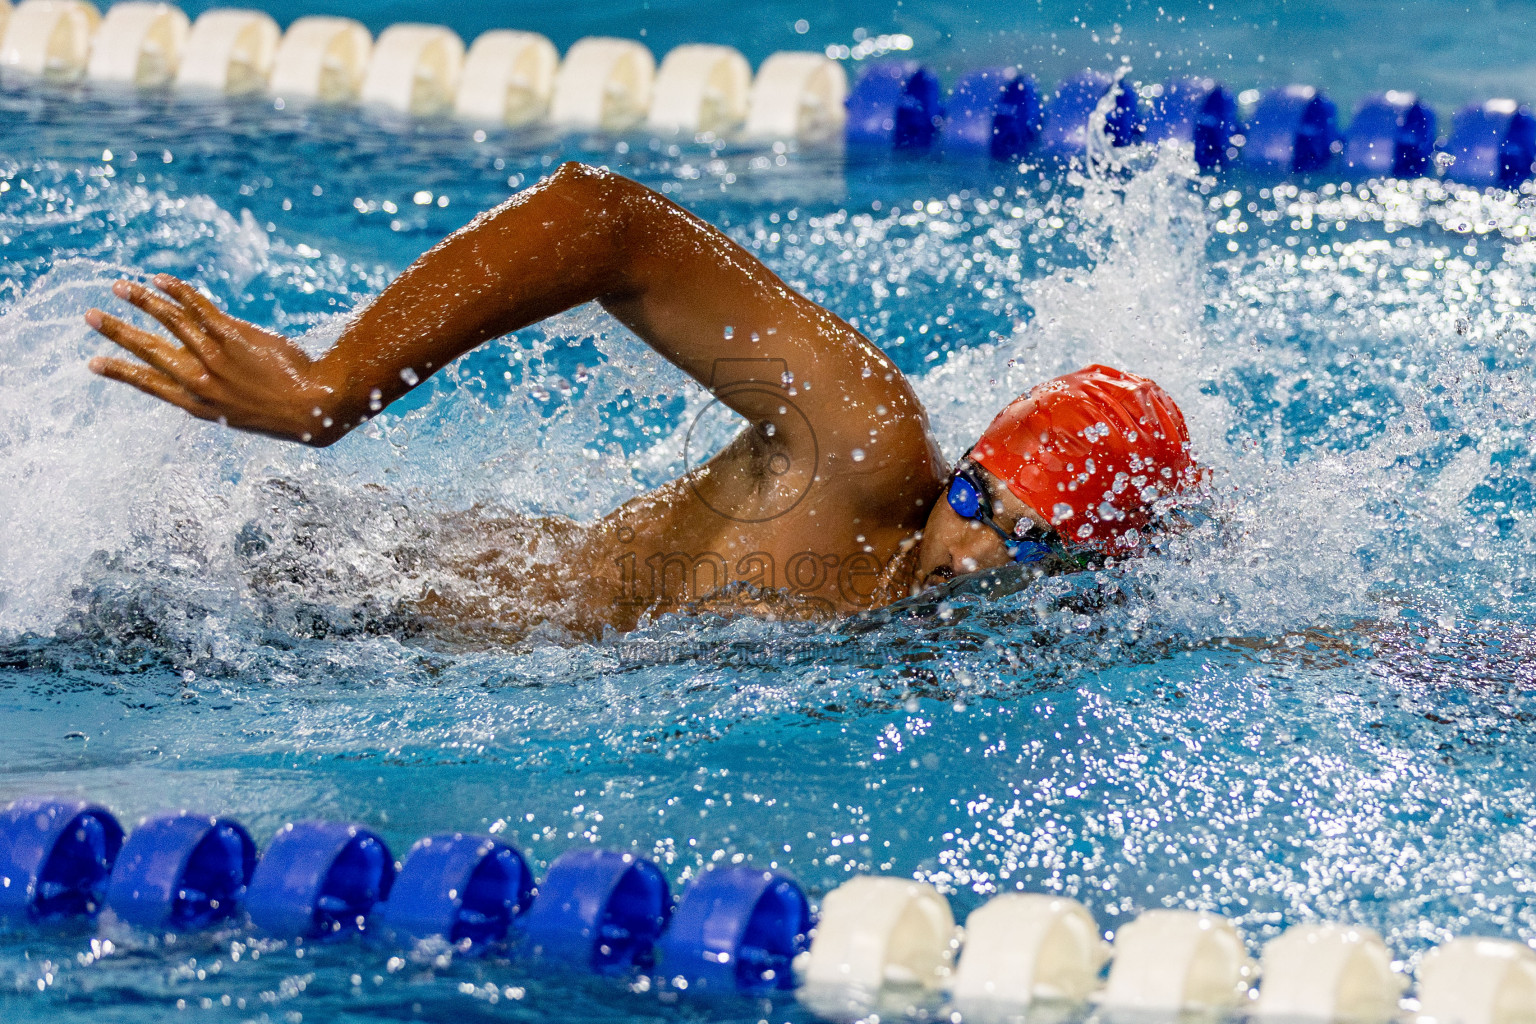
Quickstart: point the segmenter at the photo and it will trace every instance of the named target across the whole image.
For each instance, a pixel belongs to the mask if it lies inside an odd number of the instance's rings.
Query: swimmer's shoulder
[[[825,468],[841,485],[859,490],[865,511],[876,519],[896,525],[924,522],[947,472],[926,411],[907,378],[871,341],[854,331],[858,341],[850,346],[849,357],[826,430]]]

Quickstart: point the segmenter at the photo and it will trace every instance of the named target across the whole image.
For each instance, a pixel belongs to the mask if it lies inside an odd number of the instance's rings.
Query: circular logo
[[[814,481],[820,453],[810,421],[782,389],[766,383],[754,381],[716,390],[714,399],[700,411],[689,426],[684,443],[685,476],[692,491],[704,505],[721,517],[743,523],[768,522],[792,510],[804,499]],[[724,403],[725,399],[763,411],[751,428],[769,436],[792,436],[809,439],[809,452],[796,455],[783,448],[770,452],[761,478],[751,490],[753,500],[740,502],[739,507],[725,507],[724,497],[733,492],[732,480],[713,495],[700,486],[699,470],[716,449],[706,447],[712,439],[729,436],[733,422],[742,416]],[[742,494],[748,489],[744,486],[733,490]]]

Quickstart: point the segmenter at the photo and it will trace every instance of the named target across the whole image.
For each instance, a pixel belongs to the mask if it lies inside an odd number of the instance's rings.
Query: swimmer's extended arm
[[[756,423],[772,422],[779,444],[818,444],[823,453],[869,443],[872,426],[920,423],[922,430],[889,430],[893,443],[882,455],[922,459],[926,453],[892,451],[926,435],[926,416],[904,379],[876,347],[842,320],[791,289],[726,236],[655,193],[619,175],[567,163],[555,175],[482,216],[426,253],[356,315],[331,351],[313,361],[287,339],[224,314],[186,283],[163,275],[154,280],[169,300],[138,283],[120,282],[115,292],[157,319],[182,342],[181,346],[93,309],[86,317],[92,326],[149,364],[100,357],[91,362],[93,371],[131,384],[199,416],[243,429],[316,445],[328,445],[438,369],[482,343],[588,301],[598,300],[652,347]],[[759,379],[781,361],[798,416],[760,389],[723,389],[734,380]]]

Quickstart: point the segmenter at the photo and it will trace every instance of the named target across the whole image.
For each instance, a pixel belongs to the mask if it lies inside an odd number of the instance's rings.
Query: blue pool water
[[[1330,918],[1374,925],[1410,967],[1433,944],[1457,933],[1536,939],[1532,655],[1536,648],[1536,369],[1531,199],[1415,184],[1199,180],[1179,155],[1135,153],[1086,177],[811,151],[781,154],[532,133],[475,139],[455,124],[404,124],[357,113],[12,92],[0,95],[0,793],[86,793],[132,820],[174,806],[236,815],[262,840],[295,816],[362,820],[401,851],[434,830],[490,830],[518,844],[540,869],[566,848],[594,843],[653,855],[677,883],[721,859],[780,865],[820,895],[859,871],[913,875],[943,887],[960,913],[1013,887],[1076,895],[1110,930],[1149,906],[1206,907],[1234,917],[1255,944],[1298,922]],[[668,193],[727,230],[793,284],[857,322],[912,376],[948,456],[958,455],[1000,405],[1033,382],[1095,360],[1152,375],[1179,399],[1217,484],[1212,519],[1156,558],[981,599],[971,586],[883,617],[827,626],[669,617],[593,644],[558,637],[434,637],[401,609],[426,589],[468,586],[424,559],[466,519],[552,511],[584,521],[681,469],[683,432],[703,395],[599,311],[580,309],[473,354],[366,429],[320,453],[216,429],[86,374],[83,360],[104,348],[79,319],[122,273],[189,274],[235,312],[326,344],[342,312],[365,300],[440,236],[568,158],[606,163]],[[1245,88],[1303,78],[1350,102],[1376,87],[1416,88],[1441,108],[1534,86],[1528,3],[1287,6],[1157,4],[804,6],[775,0],[723,21],[710,4],[478,5],[453,24],[466,36],[495,23],[544,31],[563,47],[588,32],[737,44],[750,56],[900,32],[946,73],[999,58],[1022,59],[1047,81],[1089,63],[1156,81],[1187,64]],[[520,962],[348,944],[297,951],[237,927],[168,944],[111,925],[0,939],[0,1018],[47,1020],[583,1020],[802,1019],[792,1002],[692,1003],[674,993],[533,971]],[[440,7],[335,3],[377,29]]]

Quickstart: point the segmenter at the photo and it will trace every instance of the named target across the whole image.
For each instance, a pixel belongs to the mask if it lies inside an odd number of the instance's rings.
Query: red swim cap
[[[1101,365],[1093,365],[1039,385],[1007,406],[989,426],[971,452],[971,459],[1005,482],[1010,491],[1055,527],[1064,541],[1112,553],[1134,548],[1139,538],[1132,532],[1147,525],[1154,501],[1182,490],[1196,480],[1199,472],[1189,452],[1189,435],[1182,413],[1172,398],[1151,380]]]

